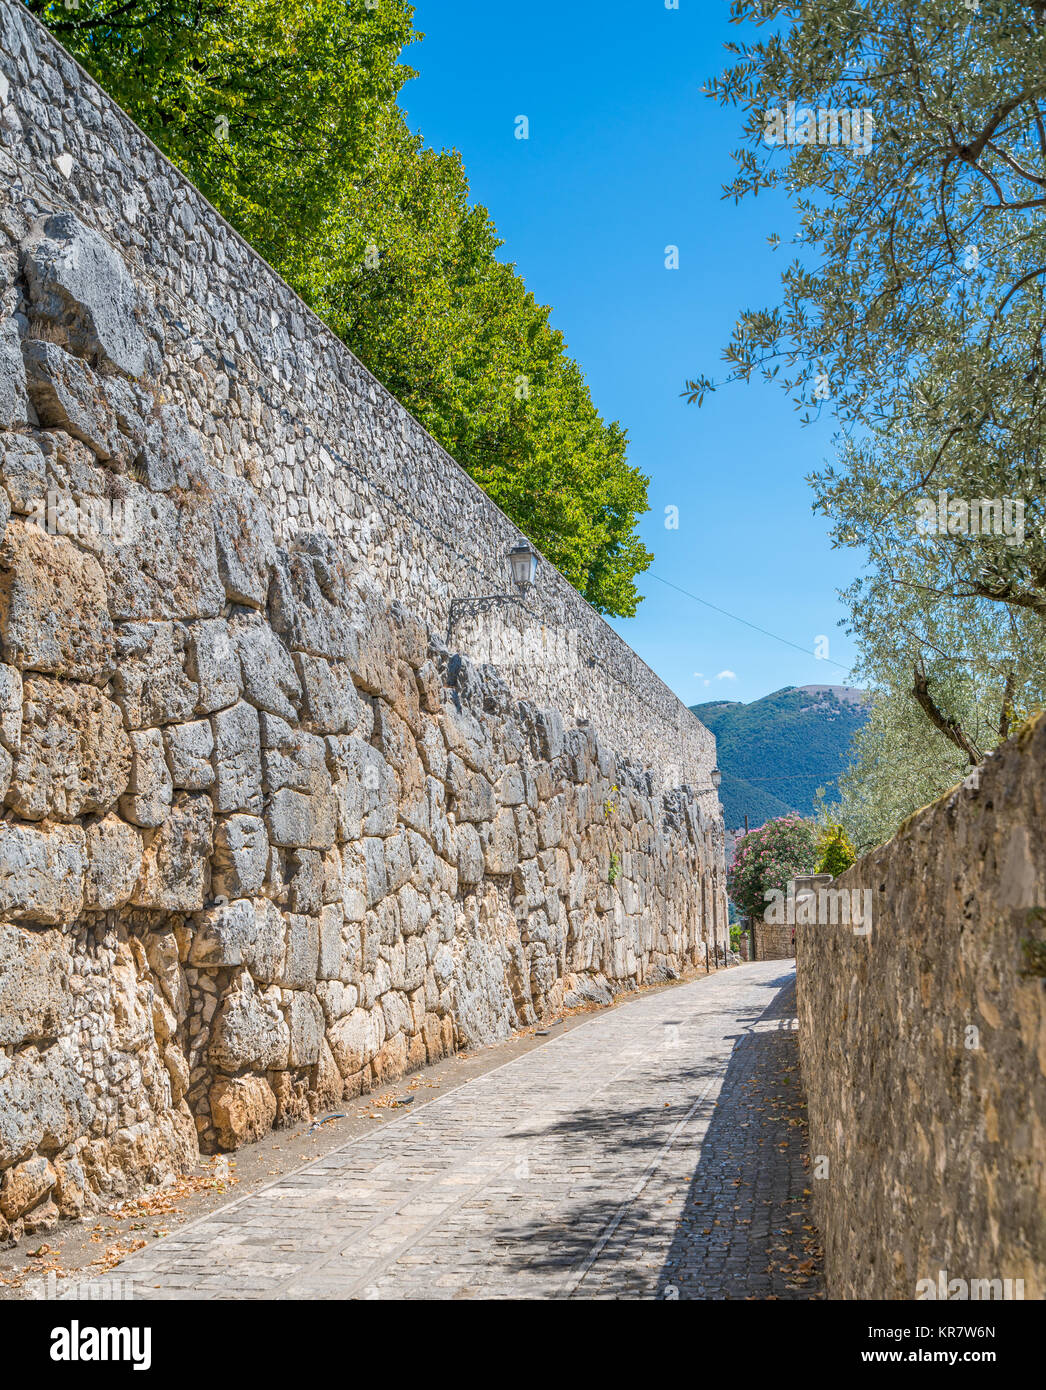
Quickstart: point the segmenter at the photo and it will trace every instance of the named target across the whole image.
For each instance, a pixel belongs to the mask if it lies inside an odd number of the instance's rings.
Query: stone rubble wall
[[[715,741],[547,564],[526,612],[495,629],[505,662],[444,639],[450,598],[503,587],[502,556],[520,535],[20,8],[0,0],[0,1032],[0,1242],[34,1234],[192,1167],[200,1153],[233,1148],[463,1047],[491,1042],[551,1014],[702,965],[726,932],[722,823],[706,791]]]
[[[828,1297],[907,1300],[928,1296],[927,1279],[941,1289],[941,1270],[954,1298],[978,1280],[1023,1280],[1026,1300],[1046,1297],[1046,836],[1046,718],[1039,717],[1008,742],[958,788],[907,821],[892,841],[861,860],[833,883],[832,889],[871,890],[872,925],[866,936],[840,924],[796,926],[800,1055],[808,1102],[815,1216],[825,1242]]]

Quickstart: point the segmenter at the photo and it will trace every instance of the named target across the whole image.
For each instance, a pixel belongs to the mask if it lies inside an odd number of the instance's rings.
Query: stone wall
[[[894,839],[853,866],[832,887],[871,890],[872,930],[863,936],[844,926],[796,927],[800,1052],[808,1099],[815,1213],[825,1241],[829,1298],[913,1299],[949,1288],[951,1297],[987,1295],[975,1280],[1024,1280],[1024,1298],[1046,1297],[1046,837],[1046,718],[1039,716],[958,788],[906,822]]]
[[[546,563],[533,596],[489,625],[470,617],[446,644],[450,599],[505,588],[503,557],[520,534],[19,7],[0,0],[0,1069],[0,1241],[34,1233],[192,1165],[199,1152],[236,1146],[465,1045],[484,1044],[554,1012],[701,965],[726,929],[721,819],[708,783],[715,740]]]

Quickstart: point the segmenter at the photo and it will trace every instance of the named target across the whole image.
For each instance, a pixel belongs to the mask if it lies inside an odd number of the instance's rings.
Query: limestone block
[[[447,770],[447,751],[440,725],[435,720],[425,720],[417,744],[426,772],[442,783],[445,779]]]
[[[147,836],[140,877],[131,899],[131,905],[173,912],[193,912],[203,909],[209,857],[212,849],[213,811],[210,798],[205,795],[177,792],[174,796],[171,810],[164,824]]]
[[[0,429],[16,429],[29,424],[27,385],[17,324],[13,319],[0,319]]]
[[[113,626],[107,609],[106,582],[98,561],[63,536],[50,535],[34,523],[12,520],[8,525],[0,555],[0,635],[5,660],[25,672],[37,672],[102,685],[113,671]]]
[[[324,1035],[324,1018],[321,1006],[313,994],[297,990],[284,992],[283,1008],[290,1035],[290,1065],[294,1067],[315,1065],[319,1060]]]
[[[252,1076],[218,1080],[210,1087],[209,1096],[212,1119],[218,1132],[219,1144],[226,1149],[235,1149],[244,1144],[258,1140],[271,1130],[276,1118],[277,1107],[275,1094],[264,1078]]]
[[[29,288],[33,319],[46,322],[49,333],[67,344],[72,352],[92,359],[99,367],[139,378],[145,370],[148,357],[147,343],[136,316],[138,297],[132,278],[122,258],[98,235],[68,212],[53,213],[23,244],[25,273]]]
[[[365,862],[367,905],[372,908],[383,899],[389,891],[383,841],[373,837],[366,837],[363,841]]]
[[[344,918],[341,903],[325,905],[320,911],[319,926],[319,951],[317,977],[322,980],[338,980],[342,977],[344,962],[342,927]]]
[[[296,914],[286,914],[286,950],[284,962],[277,982],[287,988],[300,989],[314,986],[317,976],[319,953],[319,919]]]
[[[174,620],[188,622],[217,619],[224,613],[225,595],[218,573],[213,524],[209,502],[201,490],[182,490],[174,497],[150,491],[131,479],[125,479],[126,501],[135,521],[130,537],[118,544],[104,538],[95,547],[103,563],[108,583],[110,613],[119,621]]]
[[[290,1043],[289,1030],[276,1000],[260,994],[253,985],[249,976],[243,975],[236,990],[227,995],[215,1020],[208,1051],[209,1062],[220,1070],[231,1074],[246,1068],[262,1071],[287,1068]]]
[[[173,800],[173,785],[165,754],[163,737],[160,730],[131,731],[132,763],[128,793],[120,798],[121,815],[133,824],[147,828],[162,825],[168,814]]]
[[[497,810],[493,787],[487,779],[480,774],[471,770],[457,754],[452,753],[448,760],[447,784],[450,792],[450,806],[459,821],[480,822],[491,820]]]
[[[131,767],[131,748],[117,707],[95,687],[41,677],[27,677],[24,682],[24,718],[20,751],[15,759],[7,802],[18,815],[31,821],[51,817],[65,821],[90,812],[107,813],[127,787]]]
[[[44,455],[39,444],[26,434],[0,435],[0,480],[9,498],[12,512],[22,514],[33,512],[47,493],[47,471]],[[21,355],[19,349],[19,365],[21,365]]]
[[[195,488],[211,497],[213,490],[214,472],[207,469],[199,436],[190,423],[183,408],[176,404],[164,403],[158,406],[152,405],[139,458],[140,466],[144,469],[149,489],[156,491],[168,491],[174,487]]]
[[[20,747],[23,706],[23,685],[21,676],[15,667],[0,664],[0,745],[12,753],[17,753]]]
[[[388,838],[383,842],[385,856],[387,891],[393,894],[410,880],[413,869],[410,851],[410,844],[406,832],[401,832]]]
[[[324,740],[320,737],[292,727],[277,717],[264,713],[261,717],[261,742],[263,750],[263,785],[266,792],[272,793],[287,788],[310,794],[331,793],[331,777],[326,765]]]
[[[457,826],[454,832],[454,846],[459,878],[463,886],[474,886],[482,881],[484,874],[484,857],[482,844],[478,832],[474,826],[467,822]]]
[[[519,848],[513,811],[507,807],[498,812],[490,826],[484,828],[483,843],[483,855],[486,871],[491,874],[512,874],[519,860]]]
[[[62,948],[62,937],[55,931],[31,931],[11,923],[0,923],[0,1045],[21,1045],[28,1041],[42,1042],[55,1039],[72,1006],[68,977],[71,965]]]
[[[212,470],[208,476],[209,485],[215,496],[214,511],[215,536],[219,571],[228,601],[257,609],[265,606],[276,548],[269,516],[253,488],[245,480],[216,473]]]
[[[323,880],[322,857],[318,850],[299,848],[287,853],[283,879],[288,882],[288,907],[295,913],[306,915],[315,915],[319,913],[323,902]]]
[[[257,710],[244,701],[240,701],[230,708],[216,713],[212,718],[214,738],[215,781],[212,793],[216,810],[226,812],[259,812],[262,804],[262,779],[260,733]]]
[[[10,1056],[0,1053],[0,1168],[26,1160],[38,1150],[55,1153],[86,1132],[92,1121],[95,1109],[68,1057],[59,1047],[51,1046],[42,1051],[28,1045]]]
[[[370,1011],[358,1008],[332,1026],[328,1034],[328,1042],[341,1075],[347,1078],[359,1071],[380,1050],[385,1038],[384,1017],[381,1010]]]
[[[288,788],[283,788],[272,795],[266,808],[265,817],[271,843],[280,847],[294,848],[299,847],[327,850],[334,844],[336,829],[336,802],[331,794],[306,795]]]
[[[186,669],[189,676],[197,685],[199,694],[195,713],[211,714],[235,704],[243,691],[239,657],[224,620],[217,619],[196,622],[190,625]]]
[[[296,708],[301,696],[300,682],[290,654],[268,624],[257,614],[240,614],[230,625],[230,635],[241,664],[244,698],[258,708],[289,720],[297,719]]]
[[[114,697],[122,709],[128,729],[155,728],[159,726],[192,719],[198,698],[197,685],[185,674],[184,663],[187,632],[181,624],[166,622],[126,622],[118,625],[115,638],[116,672],[113,683]]]
[[[352,667],[358,662],[359,637],[345,606],[328,596],[338,590],[337,559],[326,565],[322,558],[302,553],[290,553],[277,547],[269,598],[273,627],[294,649],[335,660],[347,660]]]
[[[68,927],[83,911],[86,850],[84,829],[78,825],[55,825],[45,828],[0,821],[0,916],[15,921]]]
[[[163,1048],[163,1062],[170,1081],[172,1103],[178,1106],[189,1089],[190,1079],[190,1070],[188,1062],[182,1050],[173,1042],[168,1042]]]
[[[167,763],[174,787],[192,791],[206,790],[214,782],[214,770],[211,762],[213,751],[213,731],[209,720],[203,719],[181,724],[168,725],[162,731]]]
[[[358,726],[361,713],[361,702],[348,666],[304,653],[294,653],[294,659],[301,685],[303,714],[311,730],[320,734],[349,734]]]
[[[269,845],[264,823],[260,818],[244,814],[235,814],[218,819],[215,830],[212,869],[212,886],[214,893],[228,898],[251,897],[260,890],[265,880],[269,861]]]
[[[56,1182],[55,1169],[45,1156],[39,1155],[4,1172],[0,1190],[0,1212],[8,1221],[13,1221],[34,1207],[50,1193]]]
[[[106,399],[103,385],[91,368],[53,342],[28,341],[22,345],[28,395],[40,423],[49,428],[60,429],[84,444],[101,460],[110,460],[119,455],[124,445],[115,417]]]
[[[202,969],[213,969],[246,966],[257,981],[271,984],[282,972],[284,949],[284,923],[278,908],[269,900],[244,898],[217,905],[193,916],[194,933],[189,959],[192,964]]]
[[[103,819],[89,824],[85,831],[87,866],[84,887],[84,907],[102,910],[116,909],[128,902],[138,881],[143,853],[142,833],[111,812]]]

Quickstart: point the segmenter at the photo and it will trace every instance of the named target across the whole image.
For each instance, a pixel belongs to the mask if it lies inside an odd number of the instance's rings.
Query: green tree
[[[485,209],[470,202],[468,181],[458,153],[430,151],[408,128],[396,99],[414,70],[400,62],[403,49],[418,39],[409,0],[386,0],[372,8],[359,0],[86,0],[71,11],[59,0],[26,1],[160,147],[415,415],[599,611],[627,617],[640,601],[634,580],[653,559],[636,535],[637,518],[648,508],[645,476],[627,462],[625,431],[599,416],[580,370],[514,266],[499,261],[501,242]]]
[[[948,558],[936,568],[943,595],[967,595],[1046,614],[1046,552],[1042,442],[1046,396],[1044,361],[1046,254],[1046,5],[1039,0],[869,0],[856,6],[849,0],[734,0],[732,20],[770,28],[762,42],[734,45],[738,61],[710,85],[711,95],[744,108],[745,146],[736,154],[737,176],[725,192],[737,199],[779,188],[799,215],[798,254],[783,270],[780,304],[742,313],[725,354],[728,380],[745,380],[758,370],[791,390],[805,420],[831,409],[847,441],[837,462],[812,476],[817,505],[831,520],[837,544],[890,550],[897,532],[911,531],[916,502],[943,489],[959,499],[1024,497],[1029,505],[1027,544],[1017,547],[995,537],[974,545],[958,535],[941,537]],[[862,140],[832,141],[832,112],[868,113],[875,128],[861,121]],[[793,139],[782,144],[772,113],[790,101],[813,117],[793,120]],[[691,399],[699,400],[717,385],[704,375],[687,383]]]
[[[818,842],[819,859],[816,870],[817,874],[830,874],[835,877],[842,873],[856,861],[856,853],[842,825],[837,823],[828,825],[822,833]]]

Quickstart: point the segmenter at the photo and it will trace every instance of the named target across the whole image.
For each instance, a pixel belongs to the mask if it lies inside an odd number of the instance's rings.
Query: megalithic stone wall
[[[831,885],[834,902],[824,902],[821,924],[796,927],[800,1055],[809,1108],[810,1185],[824,1242],[828,1297],[873,1299],[1045,1297],[1046,1287],[1046,717],[1039,716],[950,794],[911,818],[888,844],[864,858]],[[856,905],[868,912],[856,931],[840,923],[842,891],[861,893]]]
[[[451,600],[503,591],[517,530],[18,5],[0,0],[0,1086],[0,1241],[34,1232],[189,1166],[201,1150],[233,1147],[466,1044],[486,1043],[551,1012],[699,966],[726,932],[722,822],[710,782],[715,740],[546,562],[528,602],[462,621],[447,644]]]

